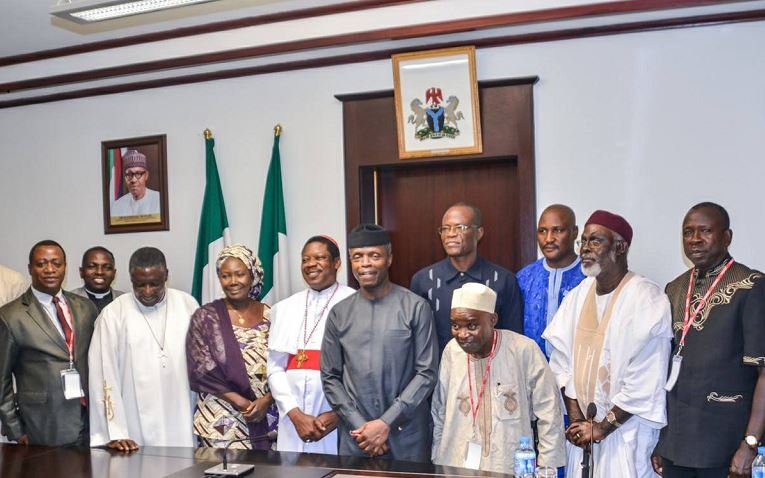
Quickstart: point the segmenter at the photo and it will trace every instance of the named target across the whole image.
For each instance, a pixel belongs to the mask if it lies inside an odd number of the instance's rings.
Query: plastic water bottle
[[[520,437],[519,446],[514,455],[514,473],[516,478],[533,478],[536,470],[536,455],[534,449],[532,448],[530,438],[526,436]]]
[[[762,447],[758,447],[758,455],[754,460],[752,464],[752,478],[765,478],[765,446],[760,446]]]

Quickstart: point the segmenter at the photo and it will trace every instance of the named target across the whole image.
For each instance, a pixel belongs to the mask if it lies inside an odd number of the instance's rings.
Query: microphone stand
[[[276,436],[276,432],[272,431],[268,433],[260,436],[232,440],[227,443],[223,449],[223,457],[221,463],[205,470],[205,476],[232,476],[236,477],[246,475],[254,469],[254,465],[250,464],[229,464],[227,458],[227,453],[230,446],[235,443],[239,443],[249,441],[257,441],[268,438],[269,440],[273,440]]]
[[[590,478],[591,476],[590,467],[592,455],[593,437],[592,431],[594,418],[597,413],[597,407],[592,401],[587,408],[586,420],[590,422],[591,427],[589,448],[583,448],[583,458],[581,463],[582,469],[582,478]]]

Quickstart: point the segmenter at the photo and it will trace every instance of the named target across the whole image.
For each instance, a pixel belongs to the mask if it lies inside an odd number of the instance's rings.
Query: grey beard
[[[581,270],[584,275],[588,277],[592,277],[594,278],[598,276],[602,271],[601,267],[599,263],[595,263],[588,267],[581,265]]]

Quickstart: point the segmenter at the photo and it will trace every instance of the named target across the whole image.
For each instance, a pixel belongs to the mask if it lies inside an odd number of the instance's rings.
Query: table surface
[[[131,455],[99,448],[61,448],[0,444],[0,478],[46,478],[60,476],[70,478],[108,477],[113,478],[154,478],[165,477],[180,478],[203,477],[205,470],[221,462],[223,454],[222,449],[198,448],[144,447]],[[419,463],[364,458],[288,452],[236,450],[228,450],[228,462],[254,464],[255,472],[245,476],[263,478],[327,478],[337,475],[385,478],[401,478],[429,476],[450,477],[513,477],[508,475]]]

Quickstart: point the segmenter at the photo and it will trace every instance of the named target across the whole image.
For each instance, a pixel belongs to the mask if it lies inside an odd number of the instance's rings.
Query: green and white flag
[[[281,126],[277,125],[274,129],[275,133],[271,159],[267,176],[261,221],[258,255],[263,264],[264,274],[264,280],[261,292],[261,300],[271,306],[290,295],[286,221],[279,149]]]
[[[192,290],[192,294],[201,305],[224,296],[218,280],[215,264],[218,255],[224,247],[231,244],[229,226],[214,151],[214,139],[207,129],[205,133],[206,151],[206,182],[197,243]]]

